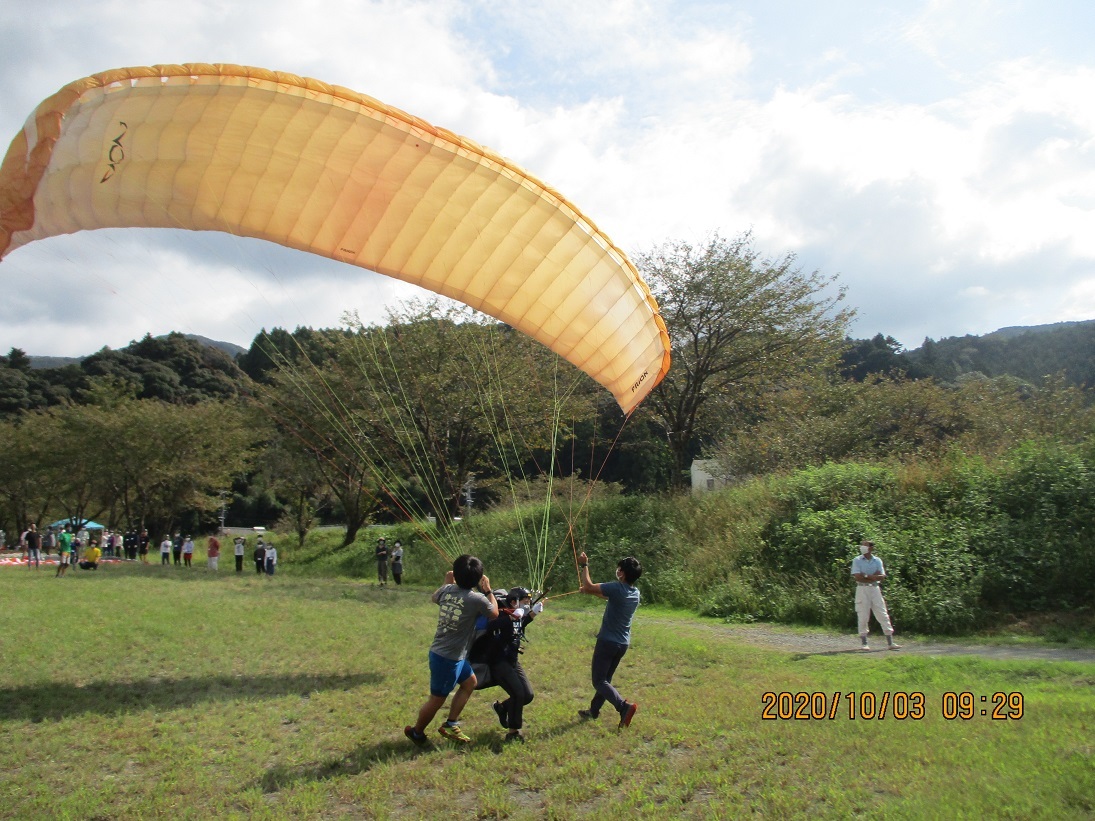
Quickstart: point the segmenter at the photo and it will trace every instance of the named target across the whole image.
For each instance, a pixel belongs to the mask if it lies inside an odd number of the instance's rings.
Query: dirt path
[[[782,650],[800,655],[828,655],[846,653],[865,654],[859,648],[858,638],[853,634],[840,634],[813,630],[809,631],[769,624],[742,625],[722,624],[694,624],[697,629],[715,631],[753,645]],[[1095,662],[1095,649],[1059,647],[1048,645],[996,645],[942,642],[897,636],[901,653],[932,656],[955,655],[974,655],[987,658],[1011,660]],[[880,635],[872,635],[870,641],[871,653],[887,653],[885,638]]]

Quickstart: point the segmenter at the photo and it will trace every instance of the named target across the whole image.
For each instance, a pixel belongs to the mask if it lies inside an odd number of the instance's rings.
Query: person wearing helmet
[[[543,602],[532,603],[530,591],[521,587],[516,587],[508,591],[501,591],[499,615],[488,623],[485,630],[473,646],[469,656],[474,666],[484,668],[487,674],[481,677],[477,690],[497,685],[505,691],[508,697],[503,701],[495,701],[492,706],[502,727],[507,730],[506,741],[523,741],[523,708],[534,699],[533,689],[519,658],[525,638],[525,628],[543,609]]]

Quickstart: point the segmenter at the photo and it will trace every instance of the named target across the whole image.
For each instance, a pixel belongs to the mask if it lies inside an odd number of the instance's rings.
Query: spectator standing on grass
[[[897,650],[901,646],[893,642],[893,631],[886,604],[879,586],[886,576],[882,560],[873,554],[874,542],[864,538],[859,547],[860,554],[853,559],[851,566],[851,574],[857,583],[855,602],[862,651],[870,650],[868,642],[870,616],[873,612],[882,629],[889,650]]]
[[[377,541],[375,552],[375,557],[377,562],[378,582],[379,586],[386,586],[388,574],[388,551],[385,537],[380,537]]]
[[[138,546],[143,563],[148,563],[148,554],[150,550],[151,542],[151,538],[147,530],[148,529],[142,529],[138,536]]]
[[[391,557],[391,570],[394,581],[397,586],[401,585],[401,580],[403,572],[403,557],[404,553],[400,540],[395,540]]]
[[[211,571],[218,571],[220,547],[220,543],[215,535],[210,535],[207,545],[207,569]]]
[[[265,555],[266,547],[263,538],[260,536],[257,541],[256,547],[253,553],[253,558],[255,563],[256,573],[260,574],[264,573],[265,567]]]
[[[186,567],[192,567],[192,561],[194,550],[194,544],[190,535],[188,535],[184,538],[182,549],[184,565]]]
[[[625,700],[611,682],[620,662],[629,649],[632,620],[640,602],[640,592],[635,584],[642,574],[641,564],[632,556],[619,561],[616,571],[616,581],[604,583],[593,583],[589,575],[587,554],[583,551],[578,558],[581,592],[608,599],[597,638],[591,665],[592,684],[596,692],[587,710],[579,710],[579,717],[584,720],[596,720],[606,700],[620,714],[619,725],[621,729],[629,726],[637,710],[637,704]]]
[[[481,615],[493,619],[498,617],[498,605],[480,559],[466,554],[458,557],[445,577],[444,584],[435,591],[431,600],[439,606],[438,626],[429,651],[430,695],[420,709],[416,723],[405,727],[405,735],[418,746],[427,742],[425,730],[455,687],[460,686],[451,702],[448,719],[439,729],[441,735],[459,743],[467,743],[471,740],[459,727],[459,717],[476,686],[477,680],[467,659],[468,650],[474,638],[476,621]]]
[[[177,532],[174,537],[172,550],[173,556],[173,561],[174,565],[180,565],[182,561],[182,551],[184,539],[181,532]]]
[[[56,550],[58,546],[58,538],[54,528],[48,526],[47,532],[42,538],[42,546],[47,556]]]
[[[36,570],[40,568],[40,560],[41,556],[40,543],[41,537],[37,530],[36,525],[32,522],[25,533],[25,541],[27,556],[27,564],[29,568],[32,563]]]
[[[265,561],[265,571],[267,575],[271,577],[275,575],[277,560],[277,550],[272,542],[266,542],[264,559]]]
[[[172,542],[171,538],[169,534],[165,534],[160,544],[161,565],[166,565],[170,566],[171,562]]]
[[[234,538],[234,549],[235,567],[236,573],[242,573],[245,553],[245,540],[241,535]]]

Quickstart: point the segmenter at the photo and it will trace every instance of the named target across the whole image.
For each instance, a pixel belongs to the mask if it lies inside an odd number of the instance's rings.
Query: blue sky
[[[365,0],[100,3],[52,0],[37,6],[19,1],[0,6],[0,143],[13,137],[37,102],[72,80],[109,68],[157,63],[233,62],[292,72],[353,88],[494,148],[565,194],[628,252],[639,252],[669,240],[753,232],[759,250],[770,257],[793,253],[802,267],[838,276],[858,314],[852,335],[891,334],[910,349],[929,337],[987,333],[1000,327],[1095,318],[1095,9],[1090,2],[866,2],[698,2],[549,0],[534,3],[467,0],[369,2]],[[247,345],[260,327],[335,326],[345,310],[382,321],[385,304],[413,295],[413,289],[379,276],[257,243],[213,235],[110,231],[46,240],[15,251],[0,264],[0,351],[15,345],[35,354],[76,355],[174,329]]]

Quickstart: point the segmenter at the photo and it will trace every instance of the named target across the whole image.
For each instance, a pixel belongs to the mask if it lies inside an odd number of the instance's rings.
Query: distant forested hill
[[[841,371],[846,377],[860,381],[873,374],[892,375],[903,373],[913,379],[930,378],[949,384],[964,375],[978,373],[988,377],[1011,376],[1033,384],[1040,384],[1046,376],[1063,373],[1068,384],[1086,387],[1095,386],[1095,320],[1026,327],[1009,327],[981,336],[950,337],[935,341],[929,338],[917,349],[905,352],[894,338],[880,334],[871,339],[850,339],[841,363]]]
[[[1095,320],[1039,326],[1006,328],[980,337],[974,336],[944,338],[937,342],[927,339],[920,348],[899,354],[912,370],[949,382],[964,374],[979,372],[989,377],[1008,375],[1033,383],[1040,383],[1046,376],[1063,373],[1068,384],[1090,387],[1095,385]]]
[[[175,403],[189,403],[206,399],[235,397],[250,377],[260,380],[272,364],[264,359],[256,342],[250,349],[191,335],[172,333],[165,336],[145,338],[117,351],[107,348],[89,356],[75,359],[29,356],[17,348],[0,358],[0,415],[80,401],[95,377],[109,376],[124,382],[138,398],[156,398]],[[873,374],[894,375],[901,372],[914,379],[930,377],[947,384],[964,375],[979,373],[991,378],[1007,375],[1038,385],[1048,376],[1063,373],[1068,385],[1095,387],[1095,320],[1026,327],[1008,327],[983,336],[950,337],[935,341],[927,338],[920,348],[906,352],[894,338],[880,334],[870,339],[850,339],[841,363],[842,374],[859,382]],[[299,342],[322,338],[325,332],[299,328],[292,336]],[[276,328],[271,335],[287,337],[287,333]]]
[[[187,404],[207,399],[227,399],[237,396],[247,379],[231,355],[221,348],[177,333],[154,338],[149,335],[119,350],[105,348],[93,354],[57,367],[33,367],[33,359],[16,347],[6,356],[0,356],[0,416],[75,402],[81,403],[96,377],[107,377],[121,385],[136,398],[154,398],[173,403]]]

